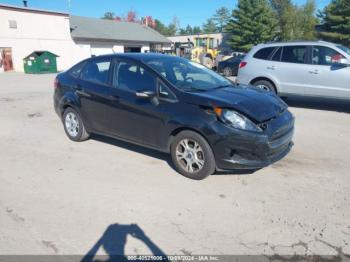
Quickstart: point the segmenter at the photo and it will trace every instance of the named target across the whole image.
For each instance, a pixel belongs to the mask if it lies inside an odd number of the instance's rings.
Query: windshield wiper
[[[181,90],[188,92],[196,91],[201,92],[205,92],[209,90],[207,89],[193,88],[184,88]]]
[[[234,85],[228,84],[226,85],[222,85],[212,88],[213,89],[219,89],[228,87],[232,87]]]

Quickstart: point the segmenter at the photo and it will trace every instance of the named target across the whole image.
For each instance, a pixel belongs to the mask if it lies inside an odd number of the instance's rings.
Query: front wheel
[[[211,148],[207,141],[200,135],[192,131],[183,131],[176,136],[171,145],[171,154],[172,160],[178,172],[184,176],[193,179],[197,180],[201,180],[214,173],[216,165],[215,162],[215,158]]]
[[[269,81],[265,80],[259,80],[253,83],[253,85],[257,87],[266,91],[269,91],[274,93],[277,94],[275,86]]]
[[[68,107],[64,112],[63,117],[63,123],[66,134],[69,138],[70,139],[77,142],[86,140],[89,138],[89,134],[86,130],[84,126],[83,122],[80,116],[77,111],[72,108]]]

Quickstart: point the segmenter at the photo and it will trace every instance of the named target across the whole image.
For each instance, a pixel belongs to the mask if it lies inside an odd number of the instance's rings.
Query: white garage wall
[[[25,57],[34,51],[43,50],[47,50],[60,56],[57,61],[58,70],[65,70],[77,62],[85,58],[90,56],[90,50],[84,46],[76,45],[71,38],[70,32],[69,17],[64,15],[60,15],[43,13],[37,13],[20,11],[3,9],[0,8],[0,47],[12,47],[12,56],[14,68],[17,71],[23,71],[23,58]],[[17,29],[9,27],[9,20],[17,21]]]

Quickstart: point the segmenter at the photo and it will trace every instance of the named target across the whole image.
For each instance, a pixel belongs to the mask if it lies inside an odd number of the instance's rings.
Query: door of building
[[[12,52],[12,49],[10,48],[1,48],[1,63],[4,70],[5,71],[9,71],[13,70]]]

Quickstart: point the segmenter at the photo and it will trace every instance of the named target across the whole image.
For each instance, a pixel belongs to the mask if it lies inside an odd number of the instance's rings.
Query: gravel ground
[[[350,104],[307,99],[289,99],[290,109],[296,116],[295,146],[290,154],[280,162],[251,174],[241,174],[235,173],[214,175],[203,181],[192,181],[181,176],[172,169],[167,155],[115,140],[99,137],[80,143],[71,142],[65,135],[62,125],[54,112],[52,99],[54,75],[26,75],[18,73],[7,73],[0,76],[0,254],[113,254],[149,254],[159,249],[165,254],[290,254],[304,254],[337,255],[350,253],[350,159],[349,154]]]

